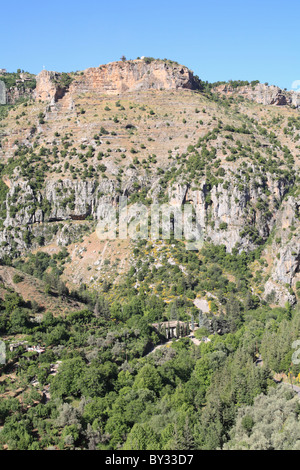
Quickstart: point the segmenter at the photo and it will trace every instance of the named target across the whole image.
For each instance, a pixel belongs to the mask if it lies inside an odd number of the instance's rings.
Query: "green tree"
[[[141,368],[138,373],[135,379],[133,386],[134,389],[146,389],[153,390],[156,394],[161,390],[162,386],[162,382],[161,377],[155,367],[149,364],[147,364]]]

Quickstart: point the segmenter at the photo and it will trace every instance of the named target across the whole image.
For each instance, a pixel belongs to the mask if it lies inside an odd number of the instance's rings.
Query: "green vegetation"
[[[109,449],[123,448],[127,450],[142,449],[172,450],[211,449],[244,445],[243,432],[248,435],[250,449],[255,440],[252,434],[259,425],[262,436],[266,430],[263,419],[264,406],[256,409],[258,403],[276,395],[276,385],[272,378],[274,373],[292,373],[295,378],[300,372],[299,366],[291,365],[292,343],[300,334],[299,310],[288,308],[271,308],[250,293],[248,283],[251,278],[249,267],[256,255],[226,254],[225,247],[206,246],[200,253],[187,252],[180,242],[160,245],[162,267],[150,271],[144,253],[149,252],[150,246],[141,241],[136,245],[134,266],[119,286],[103,285],[103,293],[91,292],[83,284],[78,291],[70,292],[61,285],[59,264],[68,258],[67,249],[52,257],[44,253],[30,256],[24,264],[17,262],[16,266],[25,272],[43,279],[52,294],[79,300],[86,305],[84,309],[71,312],[63,317],[44,311],[42,322],[37,322],[35,316],[40,307],[32,303],[27,303],[15,293],[8,291],[1,303],[1,334],[10,335],[10,342],[17,333],[27,342],[8,353],[7,365],[2,368],[3,374],[14,362],[19,364],[13,389],[8,374],[2,389],[0,420],[3,426],[0,441],[11,449],[43,449],[54,446],[60,449],[86,448]],[[165,342],[165,331],[154,329],[150,324],[155,321],[187,320],[192,318],[193,325],[201,324],[197,338],[209,335],[210,341],[196,346],[186,337],[172,342],[171,346],[150,352],[155,346]],[[190,300],[199,289],[217,293],[216,311],[211,301],[211,313],[200,316]],[[153,294],[163,281],[170,289],[173,300],[169,305],[163,301],[167,291],[161,291],[159,297]],[[32,345],[40,345],[45,350],[39,356],[25,349]],[[5,394],[18,387],[24,390],[18,399]],[[50,384],[50,399],[42,405],[42,393]],[[224,272],[234,273],[236,284],[227,281]],[[282,440],[282,448],[292,448],[295,442]],[[179,263],[172,266],[165,261],[171,256]],[[290,388],[290,401],[299,409]],[[263,366],[256,363],[261,354],[263,358]],[[177,266],[184,266],[184,274]],[[140,286],[135,287],[137,278]]]
[[[14,87],[20,88],[22,87],[26,89],[31,89],[31,90],[35,89],[36,85],[36,80],[34,75],[28,73],[23,71],[26,75],[28,79],[24,81],[21,80],[20,74],[21,72],[11,73],[7,73],[4,75],[0,75],[0,80],[3,81],[8,89]]]
[[[259,82],[233,81],[210,84],[196,77],[197,90],[156,90],[127,95],[98,97],[91,93],[76,96],[74,113],[39,102],[0,107],[0,259],[0,336],[6,343],[7,361],[0,368],[0,448],[21,450],[64,449],[135,450],[290,449],[299,448],[299,401],[290,385],[299,385],[300,369],[292,357],[300,332],[300,310],[296,302],[300,297],[300,283],[298,279],[299,191],[299,118],[296,111],[289,108],[264,107],[244,100],[242,96],[223,96],[215,91],[218,85],[227,85],[236,90],[244,86],[255,86]],[[168,240],[131,240],[125,249],[121,241],[95,242],[95,228],[106,202],[118,203],[119,196],[128,196],[128,205],[142,202],[148,209],[153,202],[200,206],[205,239],[201,250],[186,250],[186,240],[176,240],[172,215]],[[290,300],[284,307],[276,305],[279,293],[272,291],[265,296],[265,284],[278,270],[283,278],[286,261],[288,266],[285,283],[277,283]],[[58,74],[57,85],[67,90],[77,74]],[[19,73],[6,75],[7,85],[18,82]],[[149,65],[156,59],[147,56],[144,60]],[[179,64],[164,59],[166,67]]]
[[[56,81],[56,82],[61,88],[68,89],[74,79],[70,74],[64,72],[59,75],[57,80]]]

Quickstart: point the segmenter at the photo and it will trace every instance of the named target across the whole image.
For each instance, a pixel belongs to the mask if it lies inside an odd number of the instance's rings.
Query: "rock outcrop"
[[[253,250],[261,243],[265,242],[271,233],[275,233],[270,255],[273,260],[263,296],[282,306],[287,302],[293,304],[296,300],[293,290],[300,279],[300,239],[298,218],[300,201],[292,196],[285,198],[290,183],[282,179],[274,179],[271,174],[267,174],[266,182],[268,190],[267,196],[262,187],[250,184],[241,189],[234,182],[226,189],[221,185],[213,186],[209,191],[205,178],[199,185],[200,189],[192,190],[189,185],[178,182],[168,187],[168,197],[170,205],[180,207],[187,203],[191,203],[196,212],[198,225],[201,229],[204,239],[216,245],[224,244],[229,253],[235,248],[240,252]],[[76,230],[76,225],[67,225],[73,220],[84,220],[88,217],[98,221],[107,215],[107,204],[117,206],[120,194],[129,196],[135,191],[130,177],[121,183],[106,179],[100,180],[76,181],[69,179],[47,181],[43,190],[33,190],[28,181],[22,180],[10,181],[10,187],[6,199],[6,218],[4,222],[4,228],[0,234],[0,255],[10,254],[12,249],[22,252],[28,250],[26,232],[32,233],[32,238],[44,236],[55,221],[64,226],[55,233],[57,242],[63,245],[71,242]],[[158,179],[138,182],[147,188],[149,197],[156,201],[155,194],[161,190]],[[268,203],[271,215],[266,215],[263,210],[258,209],[258,202],[263,200]],[[275,205],[283,202],[279,211]],[[292,239],[290,229],[295,226]],[[281,237],[280,246],[278,246],[278,237]]]
[[[5,104],[15,104],[22,100],[27,99],[34,99],[34,89],[27,88],[21,85],[20,86],[16,86],[12,87],[7,90],[7,103]]]
[[[245,230],[246,226],[255,228],[257,239],[266,240],[268,237],[275,223],[277,217],[274,201],[281,201],[289,187],[287,182],[280,179],[274,180],[269,173],[267,176],[267,186],[270,193],[269,198],[265,195],[261,187],[251,184],[244,187],[242,191],[234,182],[226,189],[220,184],[212,188],[209,192],[205,180],[201,184],[201,190],[191,190],[187,185],[183,186],[179,184],[173,185],[169,190],[169,200],[172,205],[182,204],[188,202],[192,204],[195,209],[197,217],[197,221],[203,232],[215,245],[224,244],[230,253],[235,246],[240,250],[250,250],[255,248],[256,244],[252,237]],[[270,212],[274,215],[266,217],[263,212],[257,209],[258,201],[262,199],[270,203]],[[209,201],[207,197],[209,193]]]
[[[36,100],[56,102],[64,96],[66,91],[65,87],[61,86],[59,82],[59,79],[61,75],[57,72],[48,71],[44,70],[39,74],[38,74],[36,79],[37,83],[35,92],[35,96]]]
[[[300,199],[290,196],[283,202],[281,210],[277,214],[275,230],[276,236],[270,249],[273,261],[270,277],[265,286],[265,290],[264,294],[266,298],[274,296],[274,301],[283,307],[287,301],[291,304],[295,303],[296,299],[294,293],[297,281],[300,281],[300,225],[298,220],[300,205]],[[292,231],[288,230],[292,227]]]
[[[292,106],[300,109],[300,93],[293,91],[287,91],[283,90],[276,86],[269,86],[265,84],[260,84],[260,83],[253,86],[250,85],[234,88],[229,84],[221,85],[216,88],[216,91],[220,93],[228,96],[235,95],[240,95],[247,99],[254,101],[260,104],[267,105],[284,106]]]
[[[187,202],[191,203],[195,209],[198,223],[205,237],[210,239],[214,244],[224,244],[230,253],[235,246],[240,250],[252,250],[258,245],[244,228],[252,227],[256,234],[256,239],[266,240],[275,224],[277,214],[275,208],[272,204],[275,199],[281,201],[289,187],[288,183],[281,179],[273,180],[271,175],[267,175],[267,184],[271,197],[266,196],[261,188],[253,185],[245,186],[243,190],[239,189],[234,182],[225,190],[222,185],[214,186],[209,192],[205,179],[201,182],[199,190],[191,190],[188,185],[177,183],[168,188],[168,198],[171,205],[180,207]],[[123,180],[122,184],[108,179],[99,180],[75,181],[70,179],[58,180],[48,180],[43,191],[33,191],[27,181],[18,180],[12,183],[6,199],[7,213],[4,227],[11,227],[30,226],[38,222],[73,220],[83,220],[90,215],[94,220],[99,220],[107,203],[116,204],[120,195],[128,196],[135,191],[130,177]],[[144,181],[140,179],[141,186],[147,187],[149,197],[156,201],[155,194],[160,191],[159,180]],[[263,212],[255,208],[261,198],[270,204],[270,210],[273,215],[266,218]],[[207,197],[209,193],[209,203]]]
[[[169,61],[155,60],[149,63],[141,59],[138,60],[114,62],[94,68],[89,68],[82,72],[72,75],[73,80],[67,91],[59,82],[61,74],[44,70],[37,76],[36,99],[44,101],[56,102],[68,91],[69,94],[74,96],[79,93],[94,92],[101,94],[117,95],[128,92],[167,89],[165,90],[184,88],[193,89],[197,89],[197,82],[192,73],[188,68]]]

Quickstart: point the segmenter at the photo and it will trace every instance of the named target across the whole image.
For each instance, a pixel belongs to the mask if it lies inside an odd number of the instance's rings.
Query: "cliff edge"
[[[36,100],[57,102],[61,98],[67,93],[74,95],[87,92],[95,92],[101,94],[116,95],[130,92],[165,89],[166,90],[187,88],[188,89],[198,89],[197,80],[189,69],[174,62],[165,60],[155,60],[147,61],[143,59],[114,62],[94,68],[89,68],[82,72],[77,72],[73,74],[64,74],[43,70],[37,77]]]

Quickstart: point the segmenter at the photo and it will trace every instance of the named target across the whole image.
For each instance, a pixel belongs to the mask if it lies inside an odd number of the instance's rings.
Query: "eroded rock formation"
[[[283,106],[283,105],[292,106],[298,108],[300,107],[300,93],[293,91],[287,91],[283,90],[276,86],[271,86],[264,84],[259,83],[254,86],[249,85],[240,87],[234,88],[229,84],[221,85],[216,88],[216,91],[220,93],[228,96],[235,95],[240,95],[249,100],[254,101],[260,104],[266,105],[270,105]]]
[[[133,60],[135,61],[114,62],[94,68],[89,68],[78,74],[74,74],[73,79],[68,91],[72,95],[88,92],[96,92],[100,94],[106,94],[115,95],[127,92],[166,89],[166,90],[184,88],[193,89],[197,89],[197,82],[192,73],[188,68],[168,61],[156,60],[148,63],[143,60]],[[43,70],[37,77],[36,99],[44,101],[57,101],[64,95],[66,91],[59,81],[61,75],[56,72],[51,72]]]

